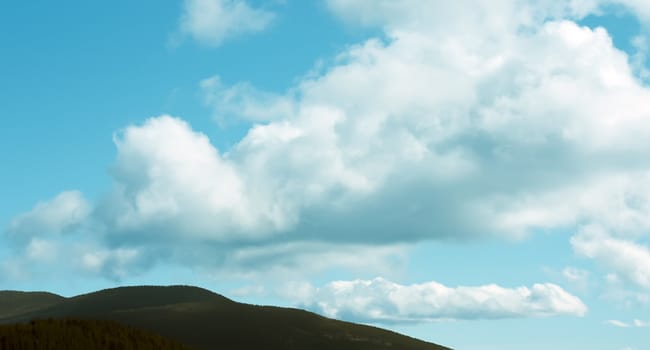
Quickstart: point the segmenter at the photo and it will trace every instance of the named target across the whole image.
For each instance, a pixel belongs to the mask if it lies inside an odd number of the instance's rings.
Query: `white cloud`
[[[301,305],[330,317],[350,319],[359,321],[387,323],[402,322],[425,322],[439,320],[468,319],[494,319],[556,316],[561,315],[584,316],[588,309],[581,300],[554,284],[536,284],[531,287],[505,288],[494,284],[475,287],[461,287],[451,288],[435,282],[409,285],[402,285],[380,278],[370,280],[338,281],[332,282],[321,288],[317,288],[308,284],[294,285],[288,289],[289,296],[300,301]]]
[[[620,236],[631,238],[639,238],[647,235],[650,229],[650,174],[649,170],[637,171],[631,169],[626,172],[614,172],[604,175],[590,177],[586,175],[582,183],[560,186],[555,189],[549,189],[542,193],[527,194],[516,196],[497,196],[479,201],[477,210],[484,216],[492,217],[498,226],[507,231],[524,234],[532,227],[546,228],[563,227],[574,227],[579,224],[596,223]]]
[[[585,282],[586,278],[587,280],[589,276],[589,271],[584,270],[573,267],[567,267],[562,270],[562,274],[568,281],[573,282]]]
[[[242,118],[270,121],[256,126],[230,153],[232,160],[255,165],[244,170],[303,191],[288,191],[275,197],[278,202],[297,201],[302,204],[288,206],[297,230],[304,229],[299,219],[308,215],[311,207],[328,209],[325,200],[361,218],[373,211],[400,213],[381,229],[402,232],[397,239],[492,234],[520,237],[540,228],[570,227],[585,221],[603,222],[636,236],[649,226],[650,191],[637,191],[647,183],[648,163],[643,160],[650,133],[644,121],[650,114],[647,102],[650,92],[635,80],[625,54],[613,47],[611,39],[603,29],[592,30],[567,21],[542,21],[565,13],[586,13],[577,1],[564,9],[544,9],[553,15],[532,15],[527,23],[532,29],[522,35],[511,29],[522,23],[493,28],[478,26],[476,36],[497,35],[488,48],[471,41],[460,40],[466,31],[451,27],[408,27],[388,30],[389,41],[370,40],[341,54],[336,64],[319,77],[305,79],[287,96],[264,95],[246,85],[217,90],[214,107],[238,111]],[[474,9],[468,2],[457,5],[434,4],[457,15],[519,18],[508,14],[514,11],[537,12],[525,6],[518,8],[514,2],[500,2],[503,6]],[[429,15],[426,7],[413,13],[404,5],[406,22],[417,22],[410,16]],[[393,6],[396,2],[383,2],[367,11]],[[369,6],[370,2],[342,2],[346,6]],[[259,106],[272,100],[266,115]],[[237,96],[234,109],[225,96]],[[269,189],[278,186],[265,181],[259,184]],[[374,231],[376,227],[365,227],[355,232]],[[391,197],[400,192],[412,194],[399,198]],[[467,223],[466,217],[476,218],[477,224]],[[400,16],[388,10],[382,16]],[[442,38],[430,37],[430,32],[441,34]],[[387,203],[378,209],[377,202]]]
[[[650,327],[650,323],[645,321],[640,321],[642,320],[635,319],[632,324],[636,327],[640,327],[641,328],[646,327]]]
[[[571,243],[575,252],[579,255],[596,260],[599,263],[606,269],[617,275],[616,276],[647,290],[650,290],[650,250],[648,247],[626,240],[619,239],[612,237],[605,231],[597,227],[592,226],[585,227],[576,235],[571,239]]]
[[[639,16],[642,21],[647,23],[650,19],[650,3],[644,0],[602,0],[600,1],[606,4],[619,4],[625,6],[630,10]]]
[[[622,328],[626,328],[630,327],[630,325],[621,321],[615,320],[609,320],[605,323],[608,324],[612,326]]]
[[[295,106],[291,98],[262,91],[260,91],[248,83],[239,83],[233,86],[224,86],[219,76],[215,76],[204,80],[200,84],[204,94],[205,102],[214,107],[215,118],[220,122],[224,122],[234,117],[247,119],[251,121],[262,122],[280,119],[284,119],[295,114]]]
[[[650,323],[636,319],[629,323],[617,320],[609,320],[605,322],[605,323],[615,327],[622,328],[643,328],[650,327]]]
[[[183,14],[180,21],[180,34],[190,36],[199,42],[211,46],[220,46],[224,41],[237,36],[259,32],[267,28],[275,17],[274,13],[263,9],[251,7],[246,0],[185,0]]]
[[[133,267],[138,265],[137,260],[140,254],[138,250],[131,248],[118,248],[110,250],[108,249],[90,250],[85,252],[80,255],[78,261],[83,271],[95,274],[100,274],[114,280],[118,280],[134,274],[134,270],[138,269]]]
[[[228,240],[233,241],[263,237],[272,232],[280,230],[291,224],[292,218],[291,204],[275,200],[272,195],[273,188],[258,188],[253,181],[247,181],[240,165],[224,157],[210,143],[205,135],[193,131],[185,121],[167,116],[149,119],[143,126],[130,126],[115,137],[118,153],[114,169],[116,187],[112,194],[99,208],[113,232],[131,232],[140,233],[158,231],[160,236],[167,234],[221,241]]]
[[[91,207],[82,194],[77,191],[67,191],[61,193],[51,200],[39,202],[31,211],[21,214],[12,220],[8,229],[8,233],[11,238],[21,241],[29,240],[32,236],[55,235],[69,231],[84,222],[90,213]]]
[[[26,248],[26,255],[27,259],[34,261],[40,262],[44,262],[48,263],[55,262],[58,255],[58,247],[56,242],[46,240],[37,238],[32,238]]]
[[[646,63],[648,60],[648,52],[650,48],[648,46],[648,38],[643,35],[636,35],[631,41],[632,44],[636,51],[630,58],[632,66],[639,77],[646,81],[650,78],[650,70],[646,67]]]
[[[261,91],[244,82],[227,88],[215,77],[202,82],[206,98],[221,118],[240,117],[257,122],[232,149],[218,151],[205,136],[180,119],[163,115],[129,127],[115,137],[118,153],[113,173],[116,186],[94,213],[106,240],[121,247],[136,247],[144,242],[154,246],[208,245],[220,258],[207,260],[252,267],[257,260],[271,264],[269,257],[253,258],[268,247],[279,251],[273,261],[282,267],[286,255],[315,266],[320,263],[301,258],[299,248],[318,246],[327,255],[339,245],[387,248],[440,238],[522,237],[538,230],[571,229],[594,223],[612,232],[605,249],[591,238],[578,235],[573,242],[577,253],[603,261],[620,276],[645,286],[646,276],[631,264],[644,261],[645,248],[633,242],[650,232],[650,162],[646,154],[650,143],[650,91],[638,81],[625,53],[615,48],[606,30],[578,26],[572,20],[600,10],[601,1],[438,1],[330,0],[329,7],[349,20],[383,27],[385,38],[374,38],[347,48],[322,72],[305,77],[284,95]],[[218,44],[232,34],[266,26],[271,17],[261,15],[243,2],[188,1],[181,29],[204,42]],[[633,262],[611,262],[609,250],[634,252]],[[224,13],[228,19],[252,16],[258,20],[212,21]],[[233,23],[240,25],[239,32],[230,31]]]

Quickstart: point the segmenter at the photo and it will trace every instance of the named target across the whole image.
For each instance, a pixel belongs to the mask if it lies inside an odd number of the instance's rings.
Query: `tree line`
[[[105,350],[147,350],[152,349],[189,350],[188,347],[169,339],[131,327],[125,326],[113,321],[95,320],[65,319],[59,320],[50,319],[46,320],[37,320],[22,324],[0,325],[0,350],[53,350],[57,349],[82,350],[96,349]]]

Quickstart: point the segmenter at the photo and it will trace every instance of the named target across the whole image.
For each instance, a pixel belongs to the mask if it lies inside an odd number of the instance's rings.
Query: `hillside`
[[[33,319],[62,318],[72,318],[110,320],[165,336],[198,349],[236,348],[241,349],[300,349],[319,350],[332,349],[369,350],[388,349],[411,350],[438,350],[447,348],[408,337],[378,328],[329,319],[303,310],[296,309],[251,305],[238,303],[204,289],[184,286],[167,287],[126,287],[106,290],[61,300],[56,304],[9,317],[0,318],[0,323],[10,323],[27,322]],[[4,296],[0,292],[0,301]],[[5,310],[0,309],[1,315]]]
[[[42,292],[30,292],[8,291],[0,291],[0,319],[13,317],[25,314],[36,310],[40,310],[57,304],[66,300],[66,298],[55,294]]]
[[[103,350],[111,350],[115,349],[128,350],[190,350],[190,348],[179,343],[161,336],[130,327],[124,326],[116,322],[110,321],[75,320],[67,319],[65,320],[39,320],[24,324],[0,325],[0,349],[7,350],[53,350],[64,349],[73,350],[77,349],[82,350],[92,349]]]

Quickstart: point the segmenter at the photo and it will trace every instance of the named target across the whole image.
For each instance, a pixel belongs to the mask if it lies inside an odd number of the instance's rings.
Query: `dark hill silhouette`
[[[184,286],[166,287],[125,287],[105,290],[70,298],[64,298],[58,303],[10,317],[0,318],[0,324],[27,322],[33,319],[62,318],[73,318],[110,320],[165,336],[198,349],[256,349],[363,350],[394,349],[399,350],[438,350],[447,348],[378,328],[329,319],[304,310],[237,303],[229,299],[201,288]],[[0,315],[5,312],[0,308]],[[4,297],[0,292],[0,300]]]
[[[55,305],[65,300],[66,298],[55,294],[43,292],[31,292],[9,291],[0,291],[0,319],[13,317],[28,313],[32,311],[43,309],[47,307]]]
[[[190,348],[175,341],[150,333],[130,327],[125,326],[113,321],[67,320],[39,320],[24,324],[0,325],[0,350],[57,350],[61,349],[74,350],[112,350],[116,349],[125,350],[190,350]]]

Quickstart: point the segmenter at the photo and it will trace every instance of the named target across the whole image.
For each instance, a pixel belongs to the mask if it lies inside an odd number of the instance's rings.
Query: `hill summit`
[[[165,337],[195,349],[268,349],[323,350],[327,349],[350,350],[374,350],[387,349],[410,350],[440,350],[449,348],[419,340],[378,328],[330,319],[299,309],[252,305],[239,303],[202,288],[187,286],[143,286],[114,288],[68,298],[49,293],[0,292],[0,324],[25,324],[33,320],[67,320],[74,319],[77,326],[83,320],[108,321]],[[104,323],[91,323],[89,327],[103,327]]]

